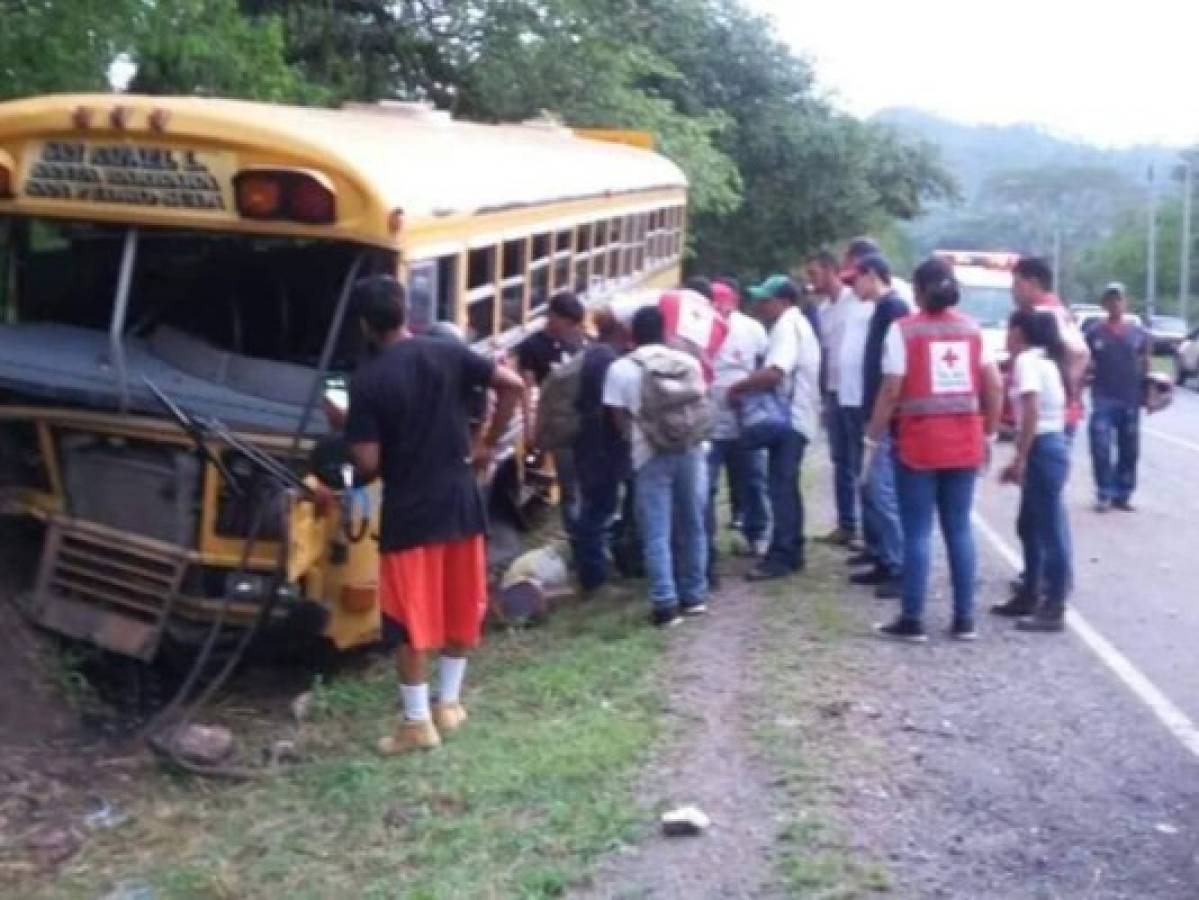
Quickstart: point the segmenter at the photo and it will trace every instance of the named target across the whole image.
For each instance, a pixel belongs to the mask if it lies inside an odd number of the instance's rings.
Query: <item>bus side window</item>
[[[527,239],[522,238],[505,242],[503,246],[502,273],[501,332],[523,325],[525,315],[525,296]]]
[[[555,291],[567,290],[571,289],[573,245],[574,234],[572,230],[565,230],[557,233],[555,239],[553,273],[553,283]]]
[[[592,224],[593,234],[593,245],[591,275],[591,282],[588,293],[599,293],[604,290],[607,267],[607,257],[608,225],[607,220],[601,220]]]
[[[415,333],[425,333],[438,318],[438,281],[439,269],[438,262],[434,260],[424,260],[410,264],[409,268],[408,291],[408,327]]]
[[[574,258],[574,290],[581,300],[586,297],[590,286],[590,264],[593,229],[591,223],[577,225],[575,241],[576,247]]]
[[[529,268],[530,285],[529,318],[534,318],[544,313],[551,293],[551,239],[548,233],[535,234],[531,241],[531,250]]]
[[[459,256],[455,254],[441,257],[437,261],[437,304],[436,315],[437,321],[457,322],[458,318],[457,290],[458,284],[458,270]]]
[[[495,333],[496,292],[497,284],[497,248],[493,245],[470,250],[468,256],[467,293],[466,297],[467,309],[468,341],[473,342],[492,337]]]

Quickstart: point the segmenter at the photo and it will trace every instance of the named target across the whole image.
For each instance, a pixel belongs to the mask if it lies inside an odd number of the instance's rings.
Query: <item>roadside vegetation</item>
[[[298,729],[300,763],[269,780],[236,786],[156,775],[148,780],[125,825],[99,835],[49,883],[29,886],[29,897],[97,897],[117,886],[151,888],[154,898],[386,898],[552,897],[580,878],[594,859],[620,843],[636,840],[645,828],[634,798],[638,769],[657,736],[661,698],[659,680],[660,636],[644,627],[641,604],[617,592],[587,606],[561,609],[546,628],[495,635],[471,673],[470,724],[439,752],[388,761],[373,755],[374,740],[390,726],[396,685],[387,660],[380,658],[366,670],[316,687],[309,720]]]
[[[64,91],[108,91],[112,63],[127,71],[130,92],[233,97],[326,106],[387,99],[428,102],[465,120],[514,122],[547,115],[571,127],[632,129],[652,133],[659,148],[689,175],[689,249],[708,271],[735,272],[746,281],[787,269],[814,248],[867,230],[891,238],[893,219],[912,219],[930,205],[956,196],[955,184],[929,144],[839,112],[827,102],[810,63],[776,37],[777,27],[741,0],[402,0],[387,3],[320,0],[110,0],[104,4],[64,0],[6,5],[0,44],[0,98]]]

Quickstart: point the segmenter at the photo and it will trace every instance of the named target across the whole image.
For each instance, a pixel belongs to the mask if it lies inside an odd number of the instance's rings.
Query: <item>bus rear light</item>
[[[238,175],[235,180],[236,203],[239,214],[246,218],[257,219],[279,219],[282,206],[282,184],[278,178],[268,175],[250,175]]]
[[[336,194],[328,180],[314,173],[284,170],[248,170],[237,173],[233,178],[237,209],[240,215],[249,219],[294,221],[308,224],[330,224],[336,221]]]
[[[396,208],[391,211],[388,218],[388,228],[392,235],[397,235],[402,231],[404,223],[404,211],[400,208]]]
[[[336,221],[336,211],[335,196],[329,188],[310,176],[296,176],[291,183],[288,198],[288,207],[292,218],[297,221],[315,224],[328,224]]]
[[[73,110],[71,119],[74,126],[80,130],[86,130],[90,128],[92,124],[94,116],[94,112],[91,108],[84,106],[78,106]]]
[[[0,163],[0,199],[13,199],[12,178],[11,169]]]

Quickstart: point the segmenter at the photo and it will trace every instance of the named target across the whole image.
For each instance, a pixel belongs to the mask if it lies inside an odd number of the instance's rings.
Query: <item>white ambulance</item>
[[[1012,293],[1013,269],[1019,259],[1019,254],[1000,252],[951,251],[936,251],[935,256],[951,264],[961,289],[961,299],[958,309],[976,321],[982,331],[985,345],[1002,368],[1006,368],[1008,353],[1006,345],[1007,322],[1014,308]]]

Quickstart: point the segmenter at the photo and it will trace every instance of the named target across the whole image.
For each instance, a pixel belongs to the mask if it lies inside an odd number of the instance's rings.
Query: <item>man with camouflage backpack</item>
[[[682,616],[706,613],[707,579],[707,542],[704,515],[707,496],[706,467],[702,446],[711,429],[713,413],[700,365],[693,355],[666,346],[664,316],[656,305],[640,308],[632,318],[632,337],[636,350],[611,364],[604,383],[603,402],[621,430],[631,438],[636,510],[648,578],[653,624],[661,627],[679,624]],[[679,552],[676,584],[673,542]],[[672,529],[680,528],[679,541],[672,542]]]

